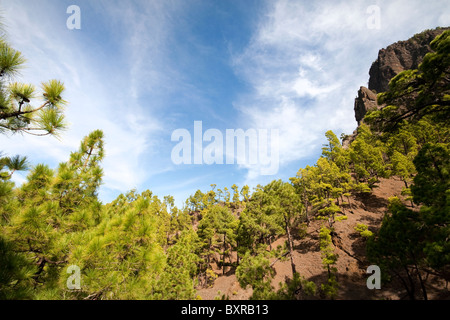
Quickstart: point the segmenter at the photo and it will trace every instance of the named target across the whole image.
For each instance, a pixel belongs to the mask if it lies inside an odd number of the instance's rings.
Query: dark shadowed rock
[[[377,105],[377,93],[384,92],[388,89],[388,85],[391,79],[404,70],[417,69],[426,54],[432,51],[430,43],[434,38],[450,28],[446,28],[439,28],[432,30],[427,30],[417,34],[405,41],[400,41],[388,46],[388,47],[379,51],[377,60],[372,65],[369,72],[370,75],[368,88],[364,87],[360,87],[354,106],[355,118],[359,126],[366,113],[370,110],[384,107]]]
[[[433,30],[427,30],[415,35],[411,38],[409,40],[397,42],[379,51],[377,60],[372,65],[369,72],[370,77],[369,81],[368,88],[378,93],[387,91],[389,82],[392,78],[402,71],[412,69],[417,69],[426,54],[431,51],[429,43],[438,35],[450,28],[438,28]]]
[[[377,95],[372,91],[365,87],[361,86],[358,92],[358,96],[355,100],[354,108],[355,114],[355,118],[359,125],[366,114],[368,110],[376,109],[380,108],[377,103]]]
[[[397,42],[379,51],[377,60],[372,65],[369,72],[370,77],[369,80],[368,88],[361,86],[359,90],[354,104],[355,118],[359,126],[369,110],[380,109],[385,105],[378,105],[377,100],[377,93],[384,92],[388,89],[388,85],[391,79],[404,70],[417,69],[426,54],[432,51],[429,44],[437,36],[446,30],[450,30],[450,27],[445,27],[432,30],[427,30],[417,34],[408,40]],[[342,142],[344,147],[348,148],[357,135],[356,129],[352,134],[345,137]]]
[[[369,110],[384,108],[384,105],[378,105],[377,100],[377,93],[384,92],[389,88],[389,83],[391,79],[404,70],[417,69],[427,53],[432,51],[430,46],[430,42],[444,31],[450,29],[450,27],[444,28],[437,28],[433,30],[427,30],[417,34],[405,41],[399,41],[378,52],[378,57],[372,65],[369,72],[369,88],[364,87],[360,87],[358,91],[358,95],[355,99],[354,109],[355,111],[355,118],[359,126]],[[352,134],[348,135],[343,139],[342,144],[347,149],[357,136],[356,129]]]

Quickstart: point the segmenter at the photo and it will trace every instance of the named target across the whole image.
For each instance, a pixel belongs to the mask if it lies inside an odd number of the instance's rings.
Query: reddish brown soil
[[[337,280],[339,284],[339,293],[337,299],[346,300],[391,299],[404,299],[406,295],[402,286],[398,283],[383,284],[381,290],[369,290],[366,284],[367,278],[371,275],[365,273],[369,264],[366,259],[365,248],[365,241],[354,228],[359,223],[367,225],[371,231],[375,231],[380,227],[383,217],[387,210],[388,198],[394,196],[401,197],[401,191],[404,184],[398,179],[393,178],[389,179],[382,179],[378,187],[374,189],[372,194],[368,194],[352,197],[350,207],[346,209],[345,213],[348,218],[334,224],[337,236],[333,236],[335,251],[339,256],[337,263]],[[294,238],[294,261],[297,272],[308,281],[313,281],[318,288],[327,280],[327,272],[323,267],[318,238],[319,231],[324,222],[320,220],[312,220],[308,228],[307,236],[303,238],[298,237]],[[246,300],[252,295],[252,288],[245,289],[240,287],[232,269],[224,275],[216,267],[215,271],[218,277],[212,287],[199,289],[197,293],[202,299],[210,300],[224,295],[231,300]],[[274,264],[276,274],[272,282],[275,289],[279,288],[279,284],[283,283],[292,278],[290,259],[279,261]],[[445,283],[432,278],[428,283],[428,294],[430,299],[437,298],[445,298],[450,299],[450,295]],[[287,240],[282,237],[271,244],[273,248],[283,244]],[[315,299],[323,298],[318,295]]]

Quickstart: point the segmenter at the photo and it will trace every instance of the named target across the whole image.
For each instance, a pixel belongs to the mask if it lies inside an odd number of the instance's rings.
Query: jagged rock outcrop
[[[374,92],[363,86],[361,86],[358,92],[358,95],[355,100],[354,108],[356,121],[357,121],[359,126],[366,113],[370,110],[380,108],[377,103],[377,96]]]
[[[417,69],[426,54],[431,51],[430,42],[437,36],[446,30],[450,30],[450,27],[440,28],[424,31],[415,35],[411,38],[405,41],[399,41],[379,51],[377,60],[372,63],[369,73],[369,77],[368,88],[361,85],[354,103],[355,118],[359,126],[368,111],[374,109],[381,109],[383,105],[379,106],[377,102],[377,93],[384,92],[388,89],[388,85],[391,79],[404,70]],[[352,134],[347,136],[342,143],[346,149],[356,137],[356,129]]]
[[[388,88],[389,81],[395,76],[402,71],[412,69],[417,69],[426,54],[431,51],[429,43],[438,35],[450,28],[436,28],[438,29],[428,30],[417,34],[405,41],[399,41],[379,51],[377,60],[372,65],[369,72],[370,77],[368,85],[368,88],[378,93],[386,91]]]
[[[405,41],[399,41],[379,51],[377,60],[372,65],[369,72],[370,77],[368,84],[368,88],[361,87],[355,100],[354,111],[355,109],[355,118],[359,126],[368,110],[384,107],[377,105],[376,96],[377,93],[384,92],[388,89],[388,85],[391,79],[404,70],[417,69],[426,54],[431,51],[430,42],[437,36],[446,30],[450,30],[450,26],[445,28],[439,28],[424,31],[415,35],[411,38]]]

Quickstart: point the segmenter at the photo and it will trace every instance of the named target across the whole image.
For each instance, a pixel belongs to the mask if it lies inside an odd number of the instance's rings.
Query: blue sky
[[[447,1],[362,1],[210,0],[136,1],[90,0],[1,0],[0,5],[7,28],[9,40],[28,60],[19,80],[36,84],[51,79],[59,79],[66,84],[65,99],[69,101],[66,112],[70,127],[60,138],[23,136],[0,136],[0,150],[10,155],[19,154],[27,156],[32,164],[46,163],[55,168],[59,162],[66,161],[71,151],[76,150],[82,138],[92,130],[101,129],[105,132],[106,156],[103,164],[105,176],[99,195],[104,202],[109,202],[122,192],[135,188],[139,191],[149,189],[159,196],[174,195],[179,206],[198,189],[206,191],[213,182],[218,188],[248,185],[252,187],[277,179],[287,180],[296,174],[299,168],[314,164],[321,152],[325,132],[330,129],[338,135],[352,132],[356,127],[353,109],[354,99],[360,86],[367,86],[369,66],[376,59],[378,50],[398,40],[404,40],[425,29],[450,25],[450,11]],[[194,121],[202,121],[203,130],[216,129],[225,134],[226,129],[257,129],[278,130],[279,169],[276,175],[263,176],[255,165],[175,165],[171,159],[171,151],[177,143],[170,140],[174,129],[183,128],[193,133]],[[71,4],[80,7],[81,30],[69,30],[65,24],[70,15],[66,11]],[[368,8],[374,5],[380,9],[380,28],[369,28],[367,22],[372,16]],[[15,174],[14,180],[19,184],[25,180],[26,173]]]

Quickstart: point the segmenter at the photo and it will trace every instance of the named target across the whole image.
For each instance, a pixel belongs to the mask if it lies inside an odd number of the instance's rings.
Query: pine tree
[[[447,266],[450,265],[450,246],[448,239],[450,232],[450,167],[450,149],[449,144],[435,143],[429,143],[422,148],[414,160],[415,167],[417,168],[417,174],[414,178],[414,183],[411,187],[414,202],[422,205],[420,212],[421,219],[424,230],[424,240],[425,246],[424,250],[426,254],[428,263],[439,272],[445,275]]]
[[[78,299],[136,299],[151,298],[160,291],[157,284],[162,285],[163,281],[159,276],[167,269],[166,255],[158,239],[158,227],[162,222],[157,211],[161,208],[159,199],[149,196],[148,191],[141,194],[137,194],[128,201],[122,201],[123,196],[113,205],[106,206],[100,224],[85,231],[74,234],[71,239],[67,265],[76,265],[81,269],[82,283],[80,292],[63,290]],[[68,276],[63,269],[60,276],[60,284],[63,288]]]
[[[0,212],[1,216],[0,225],[2,233],[0,240],[0,298],[5,299],[22,299],[35,297],[34,290],[37,284],[49,278],[47,270],[50,263],[57,264],[54,259],[57,255],[52,244],[55,236],[50,220],[52,220],[40,205],[48,199],[45,194],[47,185],[40,189],[35,185],[32,193],[33,186],[28,183],[28,188],[18,192],[13,190],[14,186],[10,179],[16,171],[28,170],[28,160],[22,156],[7,157],[0,155]],[[55,80],[42,83],[40,95],[33,85],[15,81],[25,63],[22,53],[10,47],[2,28],[0,38],[0,133],[26,133],[34,135],[57,135],[66,128],[63,108],[66,103],[61,96],[65,89],[62,82]],[[37,97],[43,100],[40,105],[35,105]]]
[[[4,223],[8,224],[10,221],[12,212],[14,212],[16,205],[12,204],[13,196],[13,191],[15,184],[11,180],[12,175],[17,171],[22,171],[28,169],[28,162],[26,157],[21,157],[17,155],[13,157],[3,157],[0,153],[0,226],[4,224]]]
[[[33,277],[37,270],[36,266],[22,253],[17,252],[13,243],[8,241],[3,235],[0,235],[0,300],[12,300],[33,299]]]
[[[422,62],[416,70],[407,70],[400,73],[391,80],[387,91],[379,94],[377,100],[379,104],[385,104],[390,107],[378,111],[371,114],[372,123],[376,123],[384,131],[388,131],[393,129],[405,119],[416,121],[427,115],[432,115],[434,122],[445,122],[450,116],[450,104],[448,82],[448,78],[450,71],[449,47],[450,39],[450,31],[446,30],[429,44],[433,51],[426,54]]]
[[[239,251],[240,255],[245,255],[247,251],[255,253],[265,249],[270,240],[276,236],[284,235],[288,238],[287,246],[290,253],[292,273],[296,273],[295,265],[293,259],[293,239],[291,231],[293,223],[297,219],[301,219],[302,205],[299,197],[291,184],[282,182],[281,180],[275,180],[265,186],[257,188],[241,216],[238,228],[238,240],[240,248]]]
[[[386,142],[387,148],[387,156],[388,156],[391,168],[391,174],[401,178],[405,185],[402,193],[408,196],[407,200],[411,200],[411,205],[413,206],[410,188],[413,176],[416,174],[416,169],[413,163],[414,158],[417,154],[419,147],[414,131],[418,128],[406,122],[401,124],[395,132],[396,133],[385,133],[382,138],[388,141]]]
[[[367,248],[369,258],[384,268],[385,273],[400,280],[411,299],[428,298],[426,287],[427,275],[429,272],[448,280],[448,266],[450,262],[450,247],[448,243],[450,215],[449,198],[450,165],[448,113],[449,108],[448,89],[450,31],[446,31],[431,42],[432,52],[427,54],[417,70],[409,70],[401,73],[391,80],[388,91],[378,96],[379,103],[386,103],[391,105],[369,115],[370,122],[377,126],[378,130],[382,130],[391,148],[390,159],[395,173],[400,175],[405,182],[409,182],[412,200],[420,206],[420,210],[409,210],[397,197],[391,200],[388,213],[385,217],[379,232],[369,239]],[[416,293],[420,287],[421,294]]]
[[[306,216],[308,223],[312,217],[328,220],[331,227],[334,222],[337,215],[342,213],[343,209],[338,205],[340,200],[342,206],[346,204],[343,199],[344,195],[348,197],[353,188],[353,183],[349,172],[339,169],[337,165],[333,162],[321,156],[314,167],[308,166],[304,169],[300,169],[296,176],[290,179],[298,194],[299,194],[306,209]]]
[[[337,282],[337,268],[333,266],[337,263],[338,255],[334,251],[331,233],[333,231],[325,227],[321,227],[319,235],[319,240],[320,248],[322,255],[322,262],[324,267],[327,271],[328,277],[326,283],[321,286],[322,291],[326,297],[333,299],[337,297],[338,293],[339,286]]]
[[[240,201],[239,187],[235,184],[233,184],[231,188],[232,188],[234,192],[233,191],[233,195],[232,200],[235,205],[239,205]]]
[[[249,201],[250,195],[249,189],[248,185],[244,185],[241,190],[240,193],[242,196],[244,201],[247,202]]]
[[[202,270],[206,277],[206,272],[209,268],[212,261],[211,259],[215,252],[219,253],[222,257],[220,263],[222,267],[222,273],[225,273],[226,258],[230,259],[229,265],[231,261],[230,255],[231,251],[236,245],[235,232],[237,225],[237,220],[228,208],[216,205],[204,212],[203,217],[199,224],[198,230],[199,240],[201,241],[203,250],[203,255],[206,260],[206,264]]]
[[[372,133],[367,125],[363,124],[358,127],[358,134],[356,139],[352,143],[350,149],[350,157],[353,165],[353,169],[357,176],[357,180],[367,183],[370,188],[373,188],[379,181],[379,177],[387,177],[391,174],[388,169],[385,157],[386,151],[385,145],[374,135]]]
[[[152,298],[154,299],[175,300],[186,300],[194,298],[196,292],[194,279],[197,274],[197,269],[199,258],[196,253],[198,249],[198,241],[196,233],[192,230],[188,231],[183,231],[177,243],[170,247],[167,252],[167,263],[163,271],[156,284]]]
[[[73,212],[74,208],[82,206],[96,200],[98,189],[101,183],[103,172],[100,163],[104,157],[103,142],[103,131],[95,130],[82,140],[79,151],[71,153],[69,162],[60,164],[56,175],[56,180],[53,189],[53,191],[58,198],[59,205],[65,214]]]
[[[273,288],[271,284],[271,281],[275,274],[275,270],[270,265],[269,259],[262,254],[253,256],[249,252],[243,257],[242,261],[236,270],[236,276],[241,287],[245,288],[250,285],[252,287],[253,291],[251,299],[260,300],[264,300],[271,299],[276,297],[273,292]]]
[[[3,36],[0,40],[0,132],[22,133],[26,133],[34,135],[57,135],[66,128],[64,116],[64,106],[67,102],[61,97],[65,89],[63,82],[52,80],[42,83],[41,94],[36,93],[36,88],[32,85],[12,81],[19,75],[21,69],[25,63],[25,59],[20,52],[12,48],[7,42]],[[38,97],[45,101],[37,106],[33,104],[33,100]]]
[[[340,170],[344,171],[348,171],[350,159],[349,155],[348,150],[344,149],[336,135],[330,130],[325,133],[328,143],[322,150],[322,156],[328,160],[336,164]]]
[[[389,210],[389,214],[385,215],[380,229],[376,236],[369,239],[367,249],[369,259],[381,267],[382,274],[387,274],[391,277],[396,277],[404,286],[410,299],[416,299],[417,280],[419,280],[422,290],[423,298],[427,299],[427,294],[419,268],[422,264],[424,259],[423,250],[422,233],[420,225],[418,213],[405,207],[397,197],[390,200]]]

